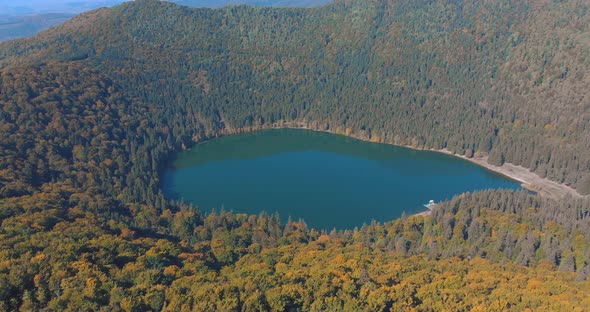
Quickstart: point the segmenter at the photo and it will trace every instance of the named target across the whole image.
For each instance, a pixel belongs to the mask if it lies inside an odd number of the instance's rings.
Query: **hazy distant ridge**
[[[70,1],[54,1],[50,4],[45,1],[31,1],[25,4],[21,1],[10,0],[0,5],[0,42],[8,40],[31,36],[41,31],[60,24],[68,20],[76,14],[102,7],[110,7],[126,1],[114,0]],[[311,7],[324,5],[331,2],[330,0],[222,0],[218,1],[214,0],[171,0],[170,2],[193,7],[208,7],[215,8],[235,4],[245,4],[261,6],[294,7]]]
[[[64,13],[46,13],[48,14],[43,14],[23,16],[16,17],[8,16],[0,17],[0,41],[2,41],[24,37],[31,36],[43,30],[60,24],[68,20],[75,15],[72,14]]]

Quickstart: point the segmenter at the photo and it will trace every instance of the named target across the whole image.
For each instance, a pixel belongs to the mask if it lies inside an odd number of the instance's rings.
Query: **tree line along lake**
[[[520,183],[458,157],[430,151],[421,151],[392,145],[372,143],[340,135],[299,129],[273,129],[216,138],[197,145],[191,149],[177,154],[164,170],[162,186],[167,197],[192,203],[204,212],[223,209],[240,213],[257,214],[264,211],[270,214],[278,212],[283,221],[303,219],[309,226],[319,229],[351,229],[374,220],[383,222],[399,218],[404,213],[413,214],[425,211],[424,204],[430,200],[441,201],[462,193],[485,189],[521,189]]]

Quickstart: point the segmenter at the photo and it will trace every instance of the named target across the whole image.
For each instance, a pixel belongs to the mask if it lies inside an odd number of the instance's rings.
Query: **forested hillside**
[[[590,200],[586,197],[566,197],[557,201],[521,192],[492,191],[461,195],[436,209],[430,218],[414,217],[325,234],[308,228],[303,221],[280,224],[278,216],[250,216],[228,212],[205,214],[196,208],[166,200],[160,190],[159,173],[164,160],[185,146],[223,134],[275,126],[300,124],[312,128],[363,137],[372,141],[448,150],[467,156],[487,155],[493,164],[509,162],[527,167],[540,175],[575,187],[581,195],[590,193],[590,75],[590,21],[587,1],[384,1],[339,1],[323,8],[287,9],[237,6],[220,9],[194,9],[154,0],[142,0],[89,12],[34,37],[0,44],[0,301],[0,309],[105,310],[191,309],[208,310],[399,310],[417,309],[484,310],[568,310],[589,308],[590,274]]]
[[[0,42],[34,35],[41,31],[63,23],[77,14],[101,7],[110,7],[128,0],[69,2],[59,3],[59,1],[28,1],[22,4],[22,0],[4,0],[0,5]],[[199,7],[216,8],[238,4],[244,4],[260,6],[291,7],[315,7],[325,5],[331,2],[330,0],[219,0],[173,0],[169,2],[192,7]]]
[[[180,102],[191,102],[203,123],[213,118],[216,130],[247,127],[293,120],[305,121],[313,127],[350,131],[374,140],[421,147],[446,148],[461,154],[489,154],[493,163],[509,162],[530,168],[542,176],[574,186],[582,193],[590,193],[589,124],[590,101],[585,93],[590,80],[585,73],[589,59],[587,2],[568,0],[568,5],[534,2],[493,1],[486,4],[398,1],[343,1],[324,8],[305,9],[281,9],[246,7],[232,7],[218,10],[194,9],[153,1],[141,1],[83,15],[36,38],[7,44],[0,53],[3,66],[24,62],[80,60],[86,65],[100,68],[122,84],[126,91],[150,101],[171,102],[169,97],[183,97]]]

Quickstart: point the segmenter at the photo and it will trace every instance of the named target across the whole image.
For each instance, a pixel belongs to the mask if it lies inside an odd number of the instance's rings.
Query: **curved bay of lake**
[[[520,189],[519,183],[462,159],[441,153],[414,150],[407,148],[383,144],[377,144],[339,135],[298,129],[274,129],[218,138],[196,145],[190,150],[179,153],[164,171],[162,185],[167,197],[192,203],[203,211],[226,209],[239,213],[257,214],[264,211],[270,214],[278,212],[284,221],[290,216],[293,220],[304,219],[308,226],[320,229],[350,229],[375,220],[382,222],[399,218],[403,213],[412,214],[427,210],[423,205],[430,200],[440,201],[468,191],[503,188]]]

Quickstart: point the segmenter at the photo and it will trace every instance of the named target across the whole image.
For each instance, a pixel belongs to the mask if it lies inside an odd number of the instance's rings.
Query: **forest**
[[[306,9],[233,6],[217,9],[196,9],[154,0],[138,0],[110,8],[91,11],[33,37],[0,43],[0,310],[127,311],[166,310],[239,311],[372,311],[447,310],[500,311],[511,310],[582,311],[590,309],[590,184],[590,75],[590,5],[584,0],[479,1],[341,0],[324,7]],[[446,150],[469,157],[487,155],[491,164],[518,164],[546,178],[574,187],[580,194],[555,200],[523,191],[486,191],[462,194],[436,208],[429,217],[409,216],[383,223],[374,222],[355,229],[326,232],[307,227],[304,220],[282,223],[276,214],[247,215],[229,211],[207,211],[165,198],[160,188],[161,165],[177,151],[207,139],[238,132],[292,124],[360,137],[376,142]]]

